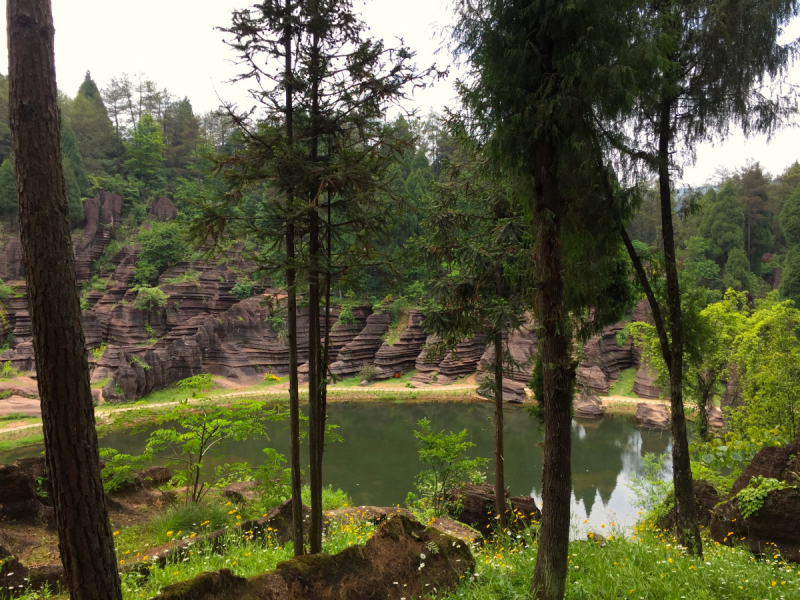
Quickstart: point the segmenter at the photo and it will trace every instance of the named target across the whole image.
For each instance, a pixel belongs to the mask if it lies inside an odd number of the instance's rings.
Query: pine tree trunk
[[[495,508],[498,518],[498,523],[501,529],[505,529],[507,525],[507,509],[505,499],[504,468],[503,425],[503,355],[502,332],[497,332],[494,337],[495,361],[495,467]]]
[[[675,250],[669,167],[671,135],[671,124],[672,101],[666,98],[662,103],[659,127],[659,187],[667,292],[667,301],[670,320],[671,345],[669,367],[674,496],[676,508],[676,528],[679,542],[692,552],[702,556],[702,546],[696,513],[682,393],[683,377],[683,337],[680,290]]]
[[[82,327],[60,145],[60,117],[58,108],[53,44],[54,28],[49,0],[8,0],[7,9],[10,90],[9,94],[10,120],[15,152],[16,185],[18,193],[20,230],[43,424],[47,467],[52,486],[60,553],[66,581],[72,600],[122,599],[113,539],[100,472],[100,462],[85,342]]]
[[[290,409],[290,445],[292,510],[294,549],[294,556],[300,556],[304,554],[302,496],[300,454],[299,384],[298,371],[297,306],[296,297],[295,232],[294,223],[287,223],[286,248],[288,265],[287,272],[287,324],[288,334],[290,383],[289,387]],[[293,87],[292,54],[291,0],[286,0],[286,21],[284,30],[285,86],[285,111],[287,143],[291,148],[293,144]],[[290,211],[294,199],[290,191],[287,197],[287,204]]]
[[[287,259],[290,265],[287,271],[287,321],[289,356],[289,365],[290,433],[290,440],[291,448],[290,453],[292,508],[294,551],[294,556],[300,556],[304,554],[302,496],[300,454],[299,384],[298,371],[297,307],[296,294],[296,270],[293,265],[295,260],[294,226],[290,223],[287,227]]]
[[[320,199],[315,195],[311,200],[307,213],[309,237],[309,409],[310,480],[311,506],[310,554],[321,553],[323,520],[322,513],[322,460],[324,440],[324,416],[322,412],[322,402],[320,380],[320,305],[319,256],[320,249],[318,208]],[[319,35],[315,30],[312,36],[311,58],[310,62],[312,137],[310,147],[310,158],[313,163],[318,159],[319,143],[319,82],[320,78]]]
[[[539,545],[531,590],[537,600],[562,600],[564,596],[567,570],[570,518],[571,480],[571,413],[576,367],[570,353],[571,331],[563,301],[562,256],[560,232],[565,200],[561,197],[556,178],[553,172],[556,155],[555,147],[545,140],[536,144],[534,162],[534,174],[536,198],[537,241],[534,259],[537,279],[535,302],[539,339],[539,352],[543,365],[543,402],[545,430],[543,476],[542,520],[539,536]]]

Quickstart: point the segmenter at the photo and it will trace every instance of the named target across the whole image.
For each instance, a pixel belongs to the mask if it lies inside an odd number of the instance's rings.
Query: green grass
[[[626,598],[637,600],[664,600],[668,599],[717,600],[787,599],[800,597],[800,574],[796,566],[786,565],[779,557],[756,560],[746,549],[717,546],[707,540],[704,560],[684,555],[673,539],[649,524],[643,524],[632,536],[624,537],[617,532],[602,544],[591,541],[572,541],[569,548],[569,567],[566,598],[570,600],[608,600]],[[528,532],[518,537],[499,536],[475,552],[477,567],[476,574],[453,593],[438,595],[439,599],[488,600],[520,600],[528,598],[534,569],[537,547]]]
[[[617,381],[609,390],[609,395],[635,398],[638,397],[632,390],[637,370],[636,368],[630,368],[620,372],[620,375]]]
[[[6,452],[27,446],[42,444],[44,439],[42,434],[34,434],[10,440],[0,440],[0,452]]]
[[[108,383],[110,380],[110,378],[103,378],[91,384],[91,388],[94,389],[101,389],[105,387]]]
[[[10,414],[0,416],[0,422],[5,421],[33,420],[37,420],[40,418],[30,416],[23,413],[8,413]]]
[[[323,511],[328,511],[353,505],[352,499],[345,492],[340,489],[335,489],[330,485],[322,488],[322,507]],[[311,505],[310,488],[308,485],[302,487],[302,500],[305,505]]]

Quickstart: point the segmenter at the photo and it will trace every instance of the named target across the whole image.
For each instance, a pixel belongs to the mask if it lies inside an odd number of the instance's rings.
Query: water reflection
[[[329,407],[329,421],[337,426],[345,441],[326,445],[324,464],[325,483],[331,483],[347,491],[358,505],[402,505],[408,492],[413,490],[414,477],[423,467],[419,461],[413,431],[418,420],[424,417],[430,420],[435,430],[459,431],[466,428],[473,444],[471,456],[493,457],[493,407],[487,403],[418,404],[355,403],[351,404],[334,404]],[[597,528],[614,520],[619,526],[631,525],[637,520],[637,510],[631,502],[631,491],[625,486],[631,475],[643,471],[643,457],[646,452],[661,454],[670,452],[669,433],[641,431],[630,418],[608,416],[598,421],[573,421],[572,471],[573,481],[572,513],[575,521],[582,529]],[[522,408],[508,406],[505,422],[506,483],[513,495],[531,494],[541,503],[542,431]],[[270,423],[270,442],[250,440],[230,445],[224,458],[225,462],[244,461],[256,462],[262,459],[261,449],[268,445],[288,456],[288,432],[284,423]],[[118,432],[105,437],[100,443],[124,453],[137,453],[143,448],[148,433],[130,434]],[[303,464],[308,465],[307,445],[303,445]],[[493,478],[492,459],[487,480]],[[0,463],[15,458],[0,456]],[[42,449],[31,449],[25,454],[36,453]]]

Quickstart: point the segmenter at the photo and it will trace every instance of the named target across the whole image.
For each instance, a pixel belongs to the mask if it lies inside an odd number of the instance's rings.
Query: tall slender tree
[[[624,102],[627,70],[619,58],[631,44],[630,21],[636,17],[633,3],[622,0],[564,2],[545,0],[531,3],[520,0],[464,0],[458,4],[458,22],[454,30],[458,53],[467,58],[472,68],[470,84],[461,85],[462,97],[469,110],[466,120],[491,157],[524,181],[532,182],[533,192],[531,202],[536,242],[534,258],[536,281],[534,304],[541,365],[540,395],[545,431],[543,482],[543,513],[532,591],[538,599],[562,599],[565,592],[570,519],[572,402],[577,365],[572,354],[572,339],[577,333],[570,315],[583,315],[590,306],[595,306],[589,326],[600,326],[605,309],[596,302],[601,296],[593,277],[602,270],[586,263],[608,261],[606,266],[620,265],[617,245],[595,227],[607,221],[597,188],[600,179],[594,156],[600,141],[594,128],[595,115],[604,105]]]
[[[512,195],[513,185],[501,180],[484,158],[464,148],[445,170],[441,181],[434,186],[428,218],[424,224],[430,234],[426,251],[430,264],[430,305],[426,307],[425,329],[442,340],[439,348],[430,348],[429,353],[449,351],[464,339],[479,334],[490,340],[494,350],[494,357],[481,386],[490,389],[495,403],[495,511],[499,526],[504,529],[508,523],[504,464],[503,411],[503,377],[524,366],[515,363],[504,344],[504,338],[522,326],[529,307],[533,237],[525,222],[521,208]]]
[[[370,236],[386,228],[390,213],[384,203],[394,198],[385,174],[397,157],[396,146],[404,143],[384,120],[387,107],[403,97],[404,89],[422,76],[410,63],[413,54],[403,47],[387,48],[382,42],[364,38],[365,25],[355,17],[350,0],[316,0],[288,4],[268,2],[234,13],[232,27],[225,29],[232,37],[230,44],[239,53],[244,70],[240,78],[256,85],[251,94],[265,107],[266,119],[253,124],[247,116],[229,112],[236,123],[242,148],[231,156],[219,158],[218,166],[230,189],[222,204],[209,207],[197,230],[201,238],[210,233],[218,238],[224,227],[241,219],[281,247],[282,255],[274,254],[288,278],[292,272],[308,289],[309,423],[311,510],[310,552],[320,552],[322,537],[322,463],[326,425],[327,358],[331,278],[364,260]],[[243,188],[262,188],[257,214],[232,215],[241,201]],[[304,240],[302,254],[291,250],[300,238]],[[333,244],[348,246],[336,253]],[[274,239],[274,231],[280,231],[280,241]],[[320,315],[326,324],[320,328]]]
[[[681,297],[676,255],[672,196],[674,171],[679,165],[678,149],[692,155],[697,142],[727,133],[731,124],[739,124],[747,134],[754,131],[772,132],[782,119],[796,111],[795,97],[786,96],[773,99],[765,90],[767,80],[779,81],[796,51],[796,44],[781,45],[776,41],[784,24],[797,13],[797,2],[793,0],[668,0],[649,3],[637,13],[650,33],[642,42],[642,47],[651,47],[658,65],[638,65],[637,103],[632,120],[626,122],[637,134],[638,144],[627,144],[624,149],[657,176],[666,287],[666,310],[661,310],[652,294],[648,295],[656,324],[670,378],[670,396],[674,495],[676,507],[676,528],[679,541],[693,553],[703,554],[693,492],[682,392],[684,330],[682,322]],[[636,270],[645,289],[650,288],[643,269],[637,266]],[[638,260],[630,244],[626,243],[633,263]]]
[[[25,264],[29,306],[44,430],[46,462],[52,486],[60,553],[67,585],[73,600],[122,599],[121,588],[102,481],[86,348],[82,327],[62,163],[53,40],[54,28],[49,0],[10,0],[7,5],[10,94],[10,119],[14,142],[16,181],[19,200],[20,232]]]

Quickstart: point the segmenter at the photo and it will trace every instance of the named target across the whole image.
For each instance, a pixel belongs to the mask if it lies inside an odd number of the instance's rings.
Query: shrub
[[[134,277],[137,282],[144,284],[150,284],[154,282],[167,265],[179,262],[189,254],[189,247],[185,240],[183,229],[178,222],[153,222],[149,230],[142,230],[138,235],[137,239],[141,247],[141,252],[139,260],[134,268]]]
[[[150,313],[155,312],[159,309],[166,307],[168,297],[163,291],[156,287],[140,286],[133,289],[138,293],[133,303],[134,308]]]
[[[2,369],[0,369],[0,380],[6,380],[14,378],[18,375],[18,370],[14,369],[10,360],[3,363]]]
[[[357,378],[361,381],[371,381],[375,378],[377,371],[376,366],[370,363],[364,362],[361,366],[359,371],[357,374]]]
[[[436,517],[444,514],[450,509],[449,490],[467,481],[482,482],[484,477],[482,470],[489,461],[485,458],[467,459],[463,454],[476,444],[464,440],[469,432],[465,429],[459,433],[432,432],[430,420],[422,419],[418,423],[420,430],[414,430],[414,437],[420,441],[422,446],[419,450],[420,461],[430,467],[416,476],[416,487],[421,496],[419,502],[413,493],[409,493],[407,502],[411,507],[431,511]]]
[[[737,496],[739,509],[740,512],[745,519],[757,513],[762,506],[769,492],[776,490],[782,490],[791,487],[776,479],[772,478],[765,478],[761,476],[756,476],[751,479],[747,487],[738,492]]]
[[[253,294],[253,289],[254,285],[252,281],[246,278],[241,280],[240,280],[235,284],[231,290],[232,294],[241,300],[251,297]]]

